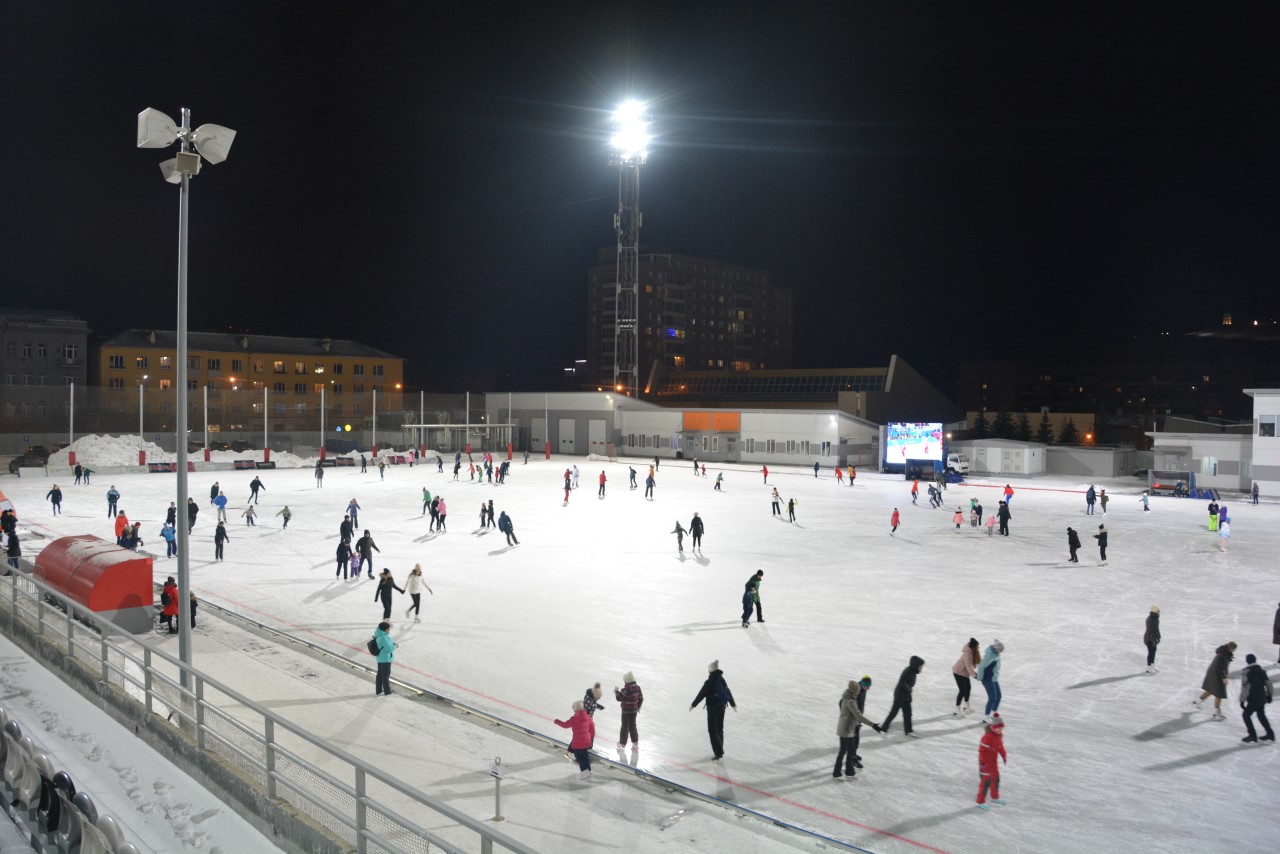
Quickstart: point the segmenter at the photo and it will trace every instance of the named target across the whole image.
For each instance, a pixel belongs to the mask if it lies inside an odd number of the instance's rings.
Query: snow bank
[[[74,451],[78,463],[93,468],[104,468],[114,466],[137,466],[139,450],[146,450],[146,462],[171,462],[176,460],[176,453],[166,451],[151,441],[145,442],[135,435],[87,435],[76,440],[69,446],[49,456],[48,465],[49,469],[70,469],[74,466],[69,460],[68,451]],[[314,456],[304,457],[288,452],[272,450],[271,457],[277,468],[291,468],[314,467],[316,460]],[[239,451],[210,451],[209,462],[229,464],[237,460],[262,459],[262,450]],[[357,459],[362,455],[358,450],[342,454],[329,454],[330,457],[342,456]],[[389,448],[379,448],[383,454],[406,453]],[[203,453],[198,451],[188,457],[193,460],[203,460]],[[372,461],[372,455],[365,456]]]

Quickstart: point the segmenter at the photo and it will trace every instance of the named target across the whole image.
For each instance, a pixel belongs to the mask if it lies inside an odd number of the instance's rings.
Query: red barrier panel
[[[41,551],[35,562],[35,577],[75,602],[135,633],[150,632],[154,626],[153,610],[154,598],[152,558],[123,548],[92,535],[76,535],[54,540]]]

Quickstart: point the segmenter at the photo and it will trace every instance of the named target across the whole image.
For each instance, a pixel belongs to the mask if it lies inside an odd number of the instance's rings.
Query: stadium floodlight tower
[[[620,104],[614,115],[611,141],[612,163],[619,166],[619,203],[614,222],[617,239],[617,259],[615,292],[614,390],[638,397],[640,392],[638,333],[638,271],[639,239],[642,217],[639,207],[639,173],[648,156],[650,118],[643,104],[633,99]]]
[[[170,116],[148,107],[138,115],[137,148],[165,148],[178,140],[180,148],[175,157],[159,164],[164,180],[180,186],[176,363],[176,407],[177,497],[178,517],[176,521],[179,603],[179,659],[188,668],[192,662],[190,623],[190,574],[188,525],[181,524],[187,513],[188,495],[187,453],[188,395],[187,331],[187,280],[189,179],[200,172],[201,158],[214,165],[226,159],[236,134],[234,130],[214,124],[205,124],[193,130],[190,126],[190,110],[181,107],[181,125],[176,124]],[[180,673],[181,685],[186,689],[190,678],[185,667]]]

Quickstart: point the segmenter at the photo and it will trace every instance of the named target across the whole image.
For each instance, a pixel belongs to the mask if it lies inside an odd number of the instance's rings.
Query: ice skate
[[[1220,709],[1215,709],[1212,716],[1211,715],[1211,720],[1216,721],[1220,721],[1225,720],[1225,716],[1222,713]]]
[[[856,769],[860,769],[863,768],[862,762],[861,762],[860,758],[855,758],[853,764]]]
[[[407,608],[405,614],[406,614],[406,618],[409,616],[412,611],[412,606],[408,607],[410,608]]]
[[[963,718],[964,714],[963,707],[958,705],[955,709],[953,713],[953,717],[958,718]]]
[[[908,732],[904,734],[906,738],[915,739],[921,737],[914,732]]]
[[[834,779],[842,781],[844,776],[840,771],[835,771],[832,776]]]
[[[1155,674],[1159,673],[1159,669],[1154,666],[1155,665],[1151,665],[1147,667],[1145,672],[1149,674]]]
[[[990,811],[991,807],[985,803],[980,803],[975,806],[980,809],[984,811]]]
[[[966,701],[963,705],[963,711],[965,715],[970,714],[974,712],[974,710],[971,706],[969,702]]]
[[[415,622],[419,622],[421,621],[420,617],[415,616],[414,621]]]
[[[618,742],[616,746],[618,751],[621,752],[625,751],[626,746],[623,742]]]
[[[990,803],[1003,806],[1008,802],[1004,799],[993,798]]]
[[[1265,735],[1260,738],[1260,741],[1268,741],[1272,742],[1276,741],[1274,732]]]
[[[1193,705],[1199,710],[1203,710],[1203,698],[1199,698],[1193,701]]]
[[[587,781],[591,780],[592,774],[591,770],[585,770],[580,772],[578,776],[578,781]]]
[[[1257,743],[1259,738],[1255,735],[1247,735],[1241,739],[1242,742],[1247,743]]]

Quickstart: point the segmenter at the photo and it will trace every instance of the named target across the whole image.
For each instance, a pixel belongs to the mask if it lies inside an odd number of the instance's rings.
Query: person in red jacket
[[[897,528],[900,524],[900,515],[899,510],[895,507],[891,516],[891,536],[895,534]]]
[[[179,615],[178,588],[174,578],[170,575],[163,586],[161,595],[162,609],[161,614],[164,622],[168,628],[170,634],[179,632],[175,618]]]
[[[986,731],[980,742],[979,755],[980,786],[978,792],[976,802],[980,809],[989,810],[990,806],[985,801],[989,789],[991,796],[991,803],[1002,805],[1006,802],[999,797],[999,772],[997,756],[1007,764],[1007,756],[1003,742],[1004,722],[997,711],[992,716],[991,722],[985,726]]]
[[[598,497],[604,497],[605,495],[606,480],[607,480],[605,471],[602,470],[599,476],[599,484]]]
[[[129,520],[124,512],[120,511],[114,520],[114,530],[116,539],[118,540],[124,530],[130,526]]]
[[[591,776],[590,751],[594,741],[595,729],[594,720],[584,711],[582,701],[575,701],[572,706],[574,713],[567,722],[557,719],[553,722],[558,726],[572,729],[572,738],[569,746],[578,763],[580,769],[579,780],[589,780]]]
[[[1011,485],[1007,484],[1006,485],[1003,492],[1005,504],[1007,505],[1010,503],[1012,498],[1014,494],[1014,490],[1012,489]]]

